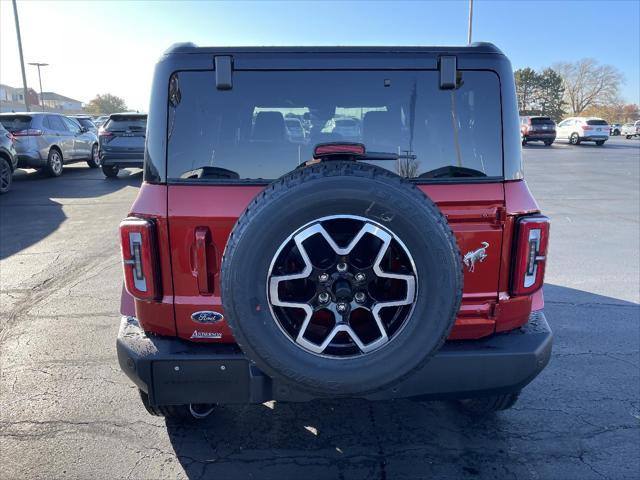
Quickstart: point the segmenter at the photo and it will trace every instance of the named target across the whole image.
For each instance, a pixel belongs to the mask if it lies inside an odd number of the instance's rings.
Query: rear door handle
[[[197,227],[195,231],[195,252],[194,273],[196,277],[198,285],[199,294],[208,294],[212,293],[209,277],[207,257],[207,242],[209,234],[209,229],[206,227]]]

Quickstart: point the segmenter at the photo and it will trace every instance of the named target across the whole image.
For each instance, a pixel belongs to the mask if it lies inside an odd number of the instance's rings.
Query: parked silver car
[[[25,112],[21,113],[6,113],[0,114],[0,122],[15,138],[15,146],[18,156],[18,167],[44,169],[50,176],[57,176],[61,175],[65,163],[80,161],[86,161],[90,167],[95,168],[100,166],[100,159],[98,153],[98,139],[96,135],[80,125],[77,121],[56,113]]]
[[[76,121],[83,127],[97,135],[98,131],[98,127],[94,123],[92,117],[88,115],[71,115],[67,117]]]

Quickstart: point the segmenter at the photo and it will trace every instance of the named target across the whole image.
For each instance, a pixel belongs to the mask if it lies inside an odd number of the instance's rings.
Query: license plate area
[[[249,399],[249,363],[245,360],[235,359],[196,360],[164,361],[156,361],[152,363],[153,386],[154,390],[153,403],[159,405],[178,405],[188,403],[246,403]]]

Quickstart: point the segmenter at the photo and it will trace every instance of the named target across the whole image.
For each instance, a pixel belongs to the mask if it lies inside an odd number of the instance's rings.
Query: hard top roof
[[[493,44],[488,42],[475,42],[467,46],[251,46],[233,47],[229,46],[209,47],[200,47],[190,42],[174,43],[166,50],[165,54],[183,53],[194,54],[205,54],[260,53],[384,53],[439,53],[462,54],[478,53],[503,55],[502,51]]]

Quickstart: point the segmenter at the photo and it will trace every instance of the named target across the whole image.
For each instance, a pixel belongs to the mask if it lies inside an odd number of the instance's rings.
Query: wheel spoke
[[[294,249],[294,243],[304,264],[301,271],[284,275],[271,275],[268,279],[268,293],[271,305],[285,310],[272,311],[274,318],[291,340],[311,353],[324,354],[331,347],[328,354],[353,355],[354,349],[362,354],[370,352],[389,342],[400,327],[385,324],[380,314],[382,309],[410,305],[415,301],[417,284],[413,262],[405,246],[391,233],[383,227],[361,217],[335,216],[313,222],[290,237],[282,245],[275,255],[270,272],[276,267],[275,263],[285,248]],[[369,282],[376,282],[376,278],[403,282],[406,286],[403,299],[376,302],[371,296],[363,297],[356,302],[353,295],[364,290],[366,296]],[[349,256],[363,238],[370,235],[377,238],[378,243],[373,249],[373,264],[366,277],[366,282],[354,278],[358,268],[350,264],[348,268],[343,262],[350,263]],[[318,234],[323,238],[336,255],[336,264],[327,272],[314,267],[304,245],[305,241]],[[350,218],[362,225],[346,246],[340,247],[329,231],[335,232],[335,228],[328,230],[321,224],[329,220]],[[280,296],[281,283],[305,279],[305,285],[314,284],[317,290],[312,300],[289,299],[283,300]],[[395,238],[394,253],[400,248],[405,253],[404,267],[414,274],[385,272],[382,263]],[[328,326],[328,333],[320,339],[309,340],[306,336],[313,319],[314,332],[325,319],[314,320],[314,312],[319,309],[331,312],[334,324]],[[369,312],[369,319],[359,318],[355,328],[351,324],[353,312],[360,309]],[[304,312],[302,320],[286,313],[286,309],[298,309]],[[341,333],[350,336],[351,342],[337,341],[336,337]],[[404,312],[400,323],[408,320],[411,312]],[[326,297],[319,304],[317,298],[320,293]],[[287,325],[286,329],[281,322],[281,314]],[[370,245],[362,247],[371,251]],[[331,297],[327,302],[327,291]],[[379,248],[374,250],[381,241]]]

